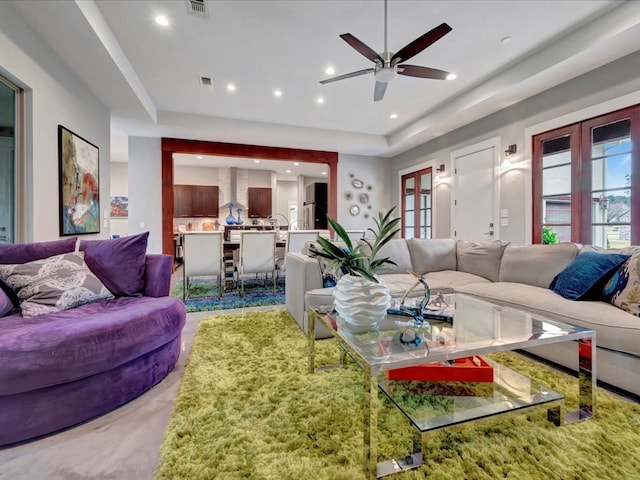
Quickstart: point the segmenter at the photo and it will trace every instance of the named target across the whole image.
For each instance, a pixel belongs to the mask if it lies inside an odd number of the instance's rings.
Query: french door
[[[533,137],[533,243],[554,243],[570,241],[612,248],[640,244],[640,105],[614,112],[538,135]]]
[[[16,130],[17,108],[20,89],[0,76],[0,243],[16,243],[16,211],[17,207],[16,202],[17,169],[16,154]]]
[[[432,169],[433,168],[430,167],[401,176],[402,200],[402,235],[404,239],[417,238],[432,238],[432,184],[433,180]]]

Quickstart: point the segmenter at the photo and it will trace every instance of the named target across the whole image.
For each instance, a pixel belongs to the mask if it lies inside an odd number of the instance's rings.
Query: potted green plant
[[[388,287],[375,275],[385,264],[397,265],[388,257],[379,257],[379,252],[399,231],[398,225],[400,218],[393,216],[396,206],[385,213],[380,212],[374,220],[376,227],[366,229],[372,233],[372,237],[353,242],[346,231],[337,221],[327,215],[328,222],[341,244],[337,244],[326,238],[318,237],[317,242],[320,248],[314,250],[316,254],[332,261],[332,266],[345,274],[337,282],[334,292],[334,307],[340,316],[347,322],[358,326],[371,327],[384,317],[389,306],[391,298]]]

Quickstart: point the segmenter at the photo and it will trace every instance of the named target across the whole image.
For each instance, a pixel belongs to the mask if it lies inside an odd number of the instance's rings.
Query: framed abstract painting
[[[58,131],[59,174],[60,230],[60,236],[100,233],[100,202],[99,179],[99,148],[59,124]]]

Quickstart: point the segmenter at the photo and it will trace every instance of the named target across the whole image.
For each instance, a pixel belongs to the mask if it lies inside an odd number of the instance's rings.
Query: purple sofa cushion
[[[147,246],[149,231],[141,234],[114,239],[89,241],[81,240],[79,249],[85,252],[85,261],[89,267],[95,274],[116,297],[142,295],[144,288],[144,278]]]
[[[179,335],[186,319],[185,307],[179,299],[172,297],[153,298],[147,297],[124,297],[98,302],[44,316],[24,319],[18,314],[3,317],[0,332],[0,396],[25,392],[76,380],[115,368],[158,348]]]
[[[77,236],[65,239],[45,242],[39,242],[24,244],[0,244],[0,264],[10,264],[25,263],[46,258],[57,255],[74,251],[77,239]]]

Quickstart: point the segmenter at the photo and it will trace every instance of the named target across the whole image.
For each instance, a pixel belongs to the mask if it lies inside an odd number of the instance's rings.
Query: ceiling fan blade
[[[452,30],[452,27],[445,23],[442,24],[421,36],[410,43],[394,54],[391,60],[391,64],[394,65],[407,60],[416,55],[434,43]]]
[[[415,77],[425,78],[432,79],[438,79],[445,80],[449,74],[449,72],[437,69],[427,67],[411,65],[407,65],[403,64],[398,66],[397,69],[398,74],[403,75]]]
[[[353,72],[338,76],[319,81],[322,84],[331,83],[337,81],[346,79],[362,75],[376,71],[374,68],[368,68],[370,69],[365,69]]]
[[[341,38],[362,55],[374,62],[384,63],[382,57],[371,48],[358,39],[354,36],[348,33],[340,35]]]
[[[376,82],[374,92],[374,101],[379,101],[383,99],[387,86],[387,82]]]

